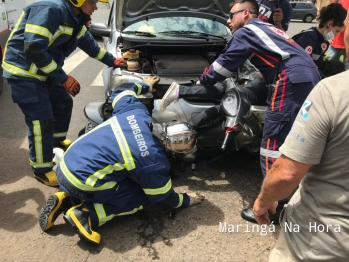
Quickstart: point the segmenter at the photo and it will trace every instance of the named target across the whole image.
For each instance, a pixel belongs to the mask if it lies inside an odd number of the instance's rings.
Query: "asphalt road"
[[[1,210],[0,219],[0,261],[150,261],[154,260],[167,261],[266,261],[275,242],[279,228],[278,225],[273,233],[250,232],[252,225],[241,219],[239,214],[241,209],[252,205],[262,181],[258,157],[254,157],[244,152],[238,152],[210,165],[199,161],[195,172],[187,168],[185,172],[180,172],[178,166],[174,165],[175,172],[179,177],[172,182],[178,192],[199,192],[207,197],[204,203],[178,212],[173,216],[156,211],[149,211],[136,216],[122,218],[101,227],[98,231],[102,236],[102,244],[97,247],[89,246],[81,242],[73,230],[59,216],[55,226],[47,234],[41,231],[37,222],[37,214],[48,198],[56,189],[47,187],[39,183],[33,178],[28,162],[28,144],[26,136],[27,131],[22,114],[16,104],[12,103],[8,87],[6,85],[0,98],[0,206]],[[93,101],[102,101],[104,97],[101,76],[102,63],[86,57],[78,49],[65,63],[65,70],[78,79],[82,87],[81,93],[74,100],[74,109],[68,137],[75,140],[79,131],[86,123],[82,110],[86,104]],[[219,222],[226,222],[232,226],[241,225],[240,230],[228,233],[219,233]],[[108,17],[108,10],[103,3],[99,3],[100,8],[93,21],[101,22]],[[317,24],[308,24],[292,22],[289,31],[290,35]]]

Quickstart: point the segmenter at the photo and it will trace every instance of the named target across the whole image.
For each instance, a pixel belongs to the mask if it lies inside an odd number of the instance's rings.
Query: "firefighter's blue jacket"
[[[23,79],[34,81],[46,81],[49,76],[54,83],[62,83],[67,79],[67,75],[62,69],[64,59],[68,56],[78,47],[80,48],[90,56],[111,67],[115,58],[105,50],[100,48],[86,28],[85,24],[90,18],[84,14],[76,15],[72,4],[67,0],[40,0],[25,7],[7,42],[4,53],[4,57],[2,66],[4,70],[3,74],[4,78]]]
[[[120,182],[131,175],[136,178],[151,202],[168,209],[189,206],[189,197],[185,194],[176,193],[172,188],[171,179],[169,175],[170,166],[166,156],[164,147],[157,138],[152,135],[151,126],[152,120],[145,106],[135,96],[148,92],[149,86],[144,83],[139,84],[123,83],[112,93],[113,105],[112,117],[75,141],[66,152],[60,163],[60,167],[65,183],[79,191],[93,193],[98,191],[116,188]]]

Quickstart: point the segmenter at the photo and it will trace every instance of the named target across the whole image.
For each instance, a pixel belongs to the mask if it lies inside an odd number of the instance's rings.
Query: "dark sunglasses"
[[[245,11],[243,10],[239,10],[234,12],[229,12],[229,19],[232,20],[235,14]]]
[[[238,10],[234,12],[229,12],[229,19],[232,20],[235,14],[245,11],[246,9],[242,10]],[[251,13],[249,14],[258,14],[253,12],[252,12],[249,10],[247,10]]]

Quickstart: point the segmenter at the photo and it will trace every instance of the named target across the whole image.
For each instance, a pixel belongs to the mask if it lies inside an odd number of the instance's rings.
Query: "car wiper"
[[[198,38],[206,37],[204,38],[210,37],[214,37],[222,39],[226,41],[226,38],[222,36],[206,33],[194,31],[189,31],[181,30],[183,31],[178,31],[172,30],[174,31],[168,31],[158,32],[158,34],[170,34],[177,35],[175,34],[182,35],[183,35],[191,37],[200,37]]]
[[[124,31],[121,33],[126,34],[131,34],[143,36],[150,37],[156,37],[156,35],[148,32],[138,31]]]

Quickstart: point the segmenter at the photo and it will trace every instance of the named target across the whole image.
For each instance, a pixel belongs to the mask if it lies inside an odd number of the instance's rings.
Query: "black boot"
[[[39,182],[48,186],[54,187],[58,187],[57,177],[56,176],[56,172],[54,171],[50,171],[46,173],[42,173],[34,172],[34,178],[39,181]]]
[[[246,220],[253,223],[257,223],[254,216],[253,209],[251,208],[246,208],[248,209],[243,209],[241,212],[241,217]],[[273,224],[274,224],[278,225],[279,223],[280,211],[276,211],[276,213],[275,214],[271,214],[269,211],[269,218]]]
[[[76,228],[80,238],[81,239],[90,243],[97,244],[99,244],[101,238],[100,234],[92,230],[90,218],[89,210],[81,204],[80,204],[69,209],[64,216],[64,219],[67,223]]]
[[[42,230],[45,231],[49,229],[53,226],[55,221],[59,215],[63,212],[67,211],[68,209],[72,207],[72,206],[69,195],[64,192],[58,192],[53,195],[49,197],[45,206],[40,210],[39,215],[39,224]]]

